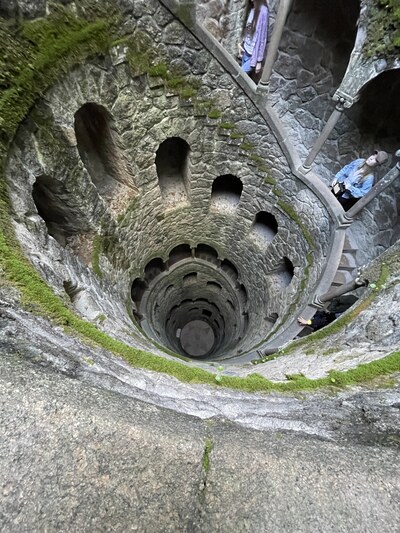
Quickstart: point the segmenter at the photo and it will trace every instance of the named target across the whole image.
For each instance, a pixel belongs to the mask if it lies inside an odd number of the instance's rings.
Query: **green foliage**
[[[106,52],[109,48],[113,25],[116,20],[98,20],[91,22],[75,17],[69,10],[60,8],[57,12],[47,18],[23,23],[17,30],[0,22],[2,42],[4,52],[1,67],[3,73],[0,81],[2,90],[0,101],[0,131],[3,148],[12,138],[19,124],[38,97],[63,73],[67,72],[73,65],[83,62],[88,56]]]
[[[147,34],[141,31],[137,31],[132,37],[126,40],[128,48],[127,59],[133,75],[136,76],[147,74],[151,77],[157,77],[162,79],[165,87],[183,99],[195,98],[198,92],[198,84],[197,80],[191,78],[176,69],[171,69],[164,61],[160,61],[160,51],[155,48],[152,42]]]
[[[230,134],[230,138],[234,140],[237,139],[241,139],[245,136],[244,135],[243,133],[236,132],[234,132]]]
[[[249,142],[244,142],[238,147],[242,150],[246,151],[250,151],[254,150],[255,147],[254,144],[253,144]]]
[[[282,191],[276,187],[275,186],[272,190],[273,194],[274,194],[279,198],[284,196],[284,195],[283,191]]]
[[[264,177],[264,183],[268,184],[269,185],[274,186],[276,184],[276,180],[273,178],[269,176],[268,175],[265,179]]]
[[[212,108],[208,113],[208,118],[212,119],[216,119],[220,118],[222,114],[221,111],[215,108]]]
[[[168,74],[168,70],[167,65],[163,62],[159,63],[156,63],[158,64],[151,66],[148,68],[148,72],[149,76],[155,77],[159,76],[160,77],[166,78]]]
[[[367,42],[365,46],[364,51],[366,57],[372,57],[393,56],[398,57],[400,52],[400,0],[377,0],[374,4],[369,7],[367,26]]]
[[[221,122],[218,127],[222,129],[230,130],[235,128],[235,124],[234,123],[226,122]]]

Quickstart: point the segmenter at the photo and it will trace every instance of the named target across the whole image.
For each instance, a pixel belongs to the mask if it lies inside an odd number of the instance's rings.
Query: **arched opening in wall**
[[[362,153],[369,144],[371,150],[376,148],[385,150],[390,153],[398,149],[400,142],[400,106],[396,104],[400,90],[400,69],[384,72],[365,85],[361,92],[359,101],[346,112],[347,116],[354,122],[359,131],[358,144],[353,130],[343,140],[339,139],[340,153],[345,153],[349,148],[348,144],[352,142],[351,149],[359,149],[359,157],[368,157],[369,153]]]
[[[46,175],[41,175],[36,180],[33,186],[32,193],[33,199],[40,217],[44,220],[49,234],[63,246],[67,245],[67,239],[75,235],[90,232],[92,228],[86,218],[82,213],[74,198],[66,188],[64,184]]]
[[[144,273],[144,279],[147,284],[148,284],[159,275],[166,270],[166,266],[162,259],[160,258],[154,258],[146,265]]]
[[[213,281],[207,281],[206,285],[207,287],[212,289],[218,291],[222,290],[222,286],[218,283]]]
[[[238,286],[238,297],[240,302],[242,306],[245,306],[247,302],[247,293],[246,289],[243,284],[242,284]]]
[[[135,306],[134,311],[135,315],[141,318],[140,313],[140,304],[142,300],[144,294],[148,287],[145,281],[140,278],[136,278],[132,283],[131,292],[131,297],[133,302]]]
[[[265,320],[272,325],[274,325],[277,321],[279,317],[277,313],[272,313],[268,315]]]
[[[161,192],[164,202],[169,205],[173,205],[188,202],[189,176],[189,162],[190,146],[186,141],[178,137],[173,137],[167,139],[161,143],[156,153],[155,163]]]
[[[171,284],[167,286],[164,293],[164,297],[168,296],[174,289],[174,285],[172,284]]]
[[[294,268],[292,263],[287,257],[283,257],[281,262],[279,266],[276,271],[276,278],[281,288],[283,289],[289,286],[292,280],[294,273]]]
[[[271,242],[277,233],[278,229],[277,219],[270,213],[264,211],[257,213],[252,229],[253,235],[259,238],[268,243]]]
[[[194,272],[186,274],[183,278],[182,281],[184,287],[186,286],[193,285],[197,283],[197,273],[195,272]]]
[[[123,156],[115,141],[115,134],[113,130],[113,116],[102,106],[91,102],[83,105],[75,114],[74,126],[79,154],[90,176],[100,195],[110,201],[116,194],[116,188],[121,189],[130,198],[136,189],[131,178],[127,172]],[[126,187],[132,188],[129,192]]]
[[[210,209],[225,211],[234,211],[239,203],[243,187],[241,180],[235,176],[230,174],[217,177],[214,181],[212,187]]]
[[[192,254],[190,246],[186,244],[182,244],[177,246],[171,250],[170,255],[169,253],[168,265],[171,266],[185,259],[188,259],[192,257]]]
[[[195,250],[195,257],[207,261],[216,265],[219,265],[218,254],[216,250],[210,246],[209,246],[205,244],[198,244]]]
[[[294,0],[292,7],[286,22],[270,81],[270,101],[280,112],[285,123],[291,126],[291,135],[294,142],[298,141],[299,150],[304,144],[304,155],[316,139],[309,135],[309,130],[321,131],[332,109],[331,98],[333,92],[340,84],[346,70],[355,41],[360,7],[360,0],[338,0],[334,2],[317,0]]]
[[[221,268],[229,277],[235,283],[239,276],[238,271],[234,265],[229,261],[229,260],[225,259],[221,262]]]

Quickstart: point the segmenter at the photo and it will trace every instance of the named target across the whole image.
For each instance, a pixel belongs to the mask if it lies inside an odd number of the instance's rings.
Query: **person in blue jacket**
[[[388,154],[383,151],[376,151],[366,159],[356,159],[341,169],[336,175],[331,185],[331,190],[343,207],[345,211],[349,210],[358,200],[370,191],[374,183],[374,168],[386,162],[388,158]]]

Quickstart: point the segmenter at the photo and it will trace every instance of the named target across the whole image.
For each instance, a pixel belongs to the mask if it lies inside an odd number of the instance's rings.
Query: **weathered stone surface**
[[[392,532],[398,521],[396,500],[400,483],[396,460],[399,428],[398,389],[384,394],[364,392],[344,393],[337,399],[319,394],[302,399],[276,396],[245,395],[227,390],[197,391],[198,399],[192,404],[197,416],[216,419],[208,422],[136,400],[137,391],[119,388],[123,395],[103,389],[101,372],[94,387],[81,382],[80,369],[62,366],[57,374],[46,368],[45,349],[54,353],[53,366],[57,361],[57,347],[43,344],[38,351],[33,344],[20,342],[19,355],[14,354],[13,345],[17,338],[7,334],[0,340],[0,413],[1,427],[0,456],[2,495],[0,526],[9,531],[55,530],[66,531],[72,528],[125,530],[130,528],[175,531],[183,526],[190,531],[209,531],[213,523],[221,531],[262,529],[267,520],[274,530],[301,531],[319,531],[321,526],[335,530],[339,515],[345,531],[364,531],[366,527]],[[140,372],[132,374],[143,392],[153,384],[161,391],[160,377]],[[187,409],[189,388],[184,386],[188,392],[176,388],[176,410]],[[98,359],[92,348],[87,348],[81,362],[89,369],[96,368]],[[118,380],[103,381],[107,388],[118,390]],[[220,421],[216,416],[240,421],[241,426]],[[84,363],[93,355],[96,359],[95,365]],[[174,389],[165,386],[162,392],[171,394]],[[305,438],[304,432],[321,438]],[[291,511],[288,515],[286,502],[290,502]],[[258,429],[244,429],[243,425]]]

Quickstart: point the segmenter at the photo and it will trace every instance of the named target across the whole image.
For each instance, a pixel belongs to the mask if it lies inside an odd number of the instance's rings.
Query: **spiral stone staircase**
[[[112,4],[87,2],[13,2],[0,10],[7,20],[1,27],[29,76],[38,69],[26,103],[18,86],[4,92],[19,113],[14,131],[1,103],[3,166],[1,198],[4,215],[1,219],[0,348],[1,416],[0,463],[1,478],[0,529],[7,531],[371,531],[394,531],[398,523],[399,363],[399,241],[363,267],[362,277],[369,283],[358,301],[330,330],[290,344],[301,330],[296,317],[312,318],[322,295],[351,281],[357,273],[357,245],[348,230],[352,223],[330,192],[321,173],[306,168],[276,106],[241,70],[232,56],[194,19],[193,2],[122,0]],[[390,187],[400,170],[397,163],[381,182]],[[46,64],[43,45],[55,53]]]

